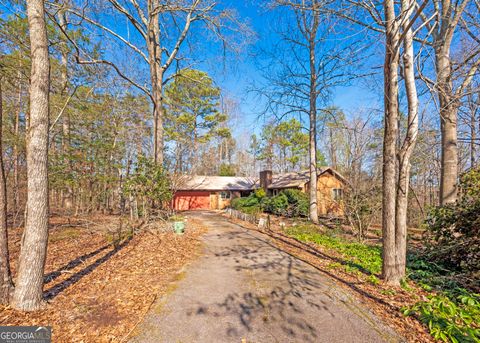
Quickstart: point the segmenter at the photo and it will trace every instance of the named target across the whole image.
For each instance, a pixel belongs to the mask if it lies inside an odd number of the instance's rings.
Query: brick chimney
[[[265,171],[261,171],[259,176],[260,182],[260,187],[264,189],[267,194],[268,192],[268,187],[272,182],[273,174],[271,170],[263,170]]]

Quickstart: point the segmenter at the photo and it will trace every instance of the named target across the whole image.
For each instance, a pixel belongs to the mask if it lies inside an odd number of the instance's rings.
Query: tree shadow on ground
[[[90,258],[100,253],[106,249],[111,245],[107,244],[93,251],[80,256],[70,261],[66,264],[60,267],[56,270],[45,275],[44,278],[44,283],[46,284],[54,280],[60,276],[63,272],[71,270],[75,268],[79,265],[83,263]]]
[[[316,257],[334,262],[339,263],[346,266],[352,267],[364,274],[368,276],[375,274],[373,272],[359,264],[352,261],[328,255],[314,247],[310,242],[310,244],[299,240],[295,238],[278,232],[272,231],[257,231],[285,244],[302,250]]]
[[[321,318],[335,318],[338,310],[330,309],[328,305],[333,302],[344,301],[336,293],[331,284],[319,280],[319,275],[317,271],[307,266],[296,258],[273,246],[269,241],[258,237],[248,232],[240,232],[236,231],[219,234],[224,239],[232,240],[232,245],[215,252],[215,258],[229,259],[233,261],[237,272],[241,272],[252,277],[250,281],[255,291],[242,293],[229,293],[224,300],[214,305],[199,304],[195,310],[187,315],[210,316],[221,318],[227,316],[233,316],[238,318],[238,323],[227,323],[226,333],[228,337],[235,338],[242,337],[245,333],[254,332],[259,326],[266,327],[271,331],[273,337],[275,332],[282,332],[283,336],[293,341],[315,342],[319,340],[316,323]],[[259,284],[258,280],[268,280],[267,284]]]
[[[54,298],[67,288],[77,283],[84,277],[92,272],[98,267],[107,261],[115,255],[127,245],[133,237],[130,237],[115,247],[110,251],[87,266],[83,269],[75,273],[67,279],[55,285],[44,291],[44,297],[46,300],[50,300]],[[94,256],[104,250],[108,247],[108,245],[98,249],[92,253],[81,256],[67,264],[67,267],[70,263],[75,264],[77,260],[81,259],[83,257],[90,255],[90,257]],[[83,262],[80,261],[76,264],[78,265]],[[54,273],[55,278],[59,276]],[[71,267],[71,269],[75,267]]]
[[[343,265],[355,266],[358,270],[366,275],[373,275],[370,271],[363,268],[358,268],[356,264],[350,261],[335,257],[330,256],[310,245],[294,238],[274,231],[261,231],[244,227],[243,225],[236,224],[247,230],[252,230],[270,238],[293,249],[297,249],[307,253],[317,258],[329,260],[340,263]],[[356,286],[356,282],[349,281],[333,273],[327,269],[311,263],[311,262],[300,257],[292,254],[282,249],[282,251],[307,264],[337,281],[359,294],[368,298],[388,308],[393,311],[398,311],[398,308]],[[267,241],[265,241],[273,247],[280,248]]]

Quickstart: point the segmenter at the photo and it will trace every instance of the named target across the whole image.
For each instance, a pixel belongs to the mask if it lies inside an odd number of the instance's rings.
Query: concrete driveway
[[[218,214],[207,212],[198,212],[188,214],[202,221],[209,230],[203,237],[204,243],[204,254],[186,269],[184,276],[178,283],[174,291],[158,301],[139,328],[140,333],[131,342],[206,342],[353,342],[397,342],[401,340],[396,334],[334,282],[309,265],[279,250],[269,242],[268,237],[229,222]]]

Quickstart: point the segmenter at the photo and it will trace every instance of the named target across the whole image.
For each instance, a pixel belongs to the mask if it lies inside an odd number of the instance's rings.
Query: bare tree
[[[418,131],[418,99],[415,82],[413,40],[414,36],[412,26],[419,12],[414,13],[415,8],[411,0],[401,0],[400,14],[397,14],[394,0],[388,0],[384,2],[386,46],[384,69],[384,93],[385,115],[383,161],[383,189],[382,210],[383,252],[383,277],[386,283],[394,285],[399,285],[406,272],[406,251],[407,221],[408,198],[410,174],[410,159],[416,142]],[[407,99],[408,114],[406,135],[398,150],[399,132],[398,122],[399,104],[398,98],[399,92],[399,72],[402,42],[403,44],[403,74]]]
[[[423,74],[421,76],[431,90],[438,98],[438,103],[441,127],[441,164],[440,197],[441,204],[455,202],[457,198],[457,186],[459,167],[457,126],[458,112],[461,102],[480,67],[480,43],[478,27],[478,18],[480,7],[478,1],[463,0],[454,2],[450,0],[434,0],[432,9],[419,13],[423,21],[422,25],[426,30],[426,34],[423,40],[426,44],[432,46],[434,51],[435,81]],[[459,38],[459,30],[469,42],[469,47],[464,46],[466,52],[459,61],[455,61],[455,57],[451,47],[455,36]]]
[[[477,165],[478,153],[478,148],[479,140],[477,131],[480,130],[480,91],[475,92],[475,88],[470,86],[464,105],[460,108],[459,117],[464,121],[468,134],[467,132],[468,137],[460,137],[459,139],[468,144],[469,154],[469,167],[473,168]]]
[[[227,23],[233,23],[238,24],[232,12],[227,10],[219,10],[216,2],[208,0],[184,0],[162,3],[158,0],[107,0],[114,12],[124,18],[133,27],[138,38],[138,43],[131,41],[130,36],[125,37],[109,25],[111,18],[102,16],[97,20],[93,14],[89,15],[80,4],[77,8],[69,7],[65,10],[81,20],[79,25],[88,25],[92,28],[98,29],[109,35],[116,41],[130,49],[144,62],[148,64],[150,76],[150,85],[146,86],[125,72],[114,62],[89,56],[73,39],[69,39],[76,51],[76,61],[81,64],[97,64],[101,63],[109,65],[124,79],[149,96],[153,104],[153,136],[154,158],[157,164],[163,165],[164,155],[164,130],[163,126],[164,116],[164,86],[176,75],[175,71],[170,71],[173,67],[177,68],[179,63],[186,58],[180,55],[181,48],[186,44],[194,23],[204,23],[204,28],[211,32],[222,42],[223,46],[235,46],[235,41],[226,39],[223,33],[229,29]],[[249,30],[243,25],[238,25],[232,31],[245,33]],[[64,34],[68,36],[67,31],[60,26]],[[66,5],[54,7],[62,9]]]
[[[398,85],[400,57],[399,45],[400,43],[400,30],[393,0],[384,0],[385,24],[385,34],[386,38],[385,49],[384,76],[384,105],[385,109],[383,155],[383,172],[382,215],[383,254],[382,256],[383,266],[382,271],[385,282],[394,284],[399,282],[396,265],[396,245],[395,241],[396,235],[395,215],[396,193],[396,145],[398,134],[398,113],[399,109],[398,98]]]
[[[320,14],[318,10],[320,7],[319,3],[314,1],[312,4],[311,11],[312,18],[309,25],[306,10],[302,10],[301,15],[301,20],[304,24],[299,24],[299,29],[305,31],[308,43],[310,84],[309,97],[310,102],[309,111],[309,157],[310,187],[309,191],[310,195],[309,214],[310,220],[314,223],[318,223],[319,219],[318,218],[317,187],[317,149],[316,140],[317,134],[316,130],[317,114],[317,80],[316,49],[316,42],[319,25],[320,24],[319,19]]]
[[[352,2],[361,13],[366,13],[374,20],[374,24],[368,23],[349,13],[339,13],[342,17],[368,28],[373,31],[382,33],[385,37],[384,84],[384,122],[382,200],[382,229],[383,243],[382,270],[384,281],[392,285],[399,285],[401,280],[405,275],[408,196],[410,175],[410,159],[417,139],[418,129],[418,99],[415,82],[413,42],[415,38],[413,26],[428,2],[417,5],[412,0],[402,0],[399,7],[394,0],[385,0],[381,9],[378,3],[368,2]],[[399,133],[399,113],[400,109],[399,96],[399,79],[401,65],[403,70],[403,75],[407,99],[408,117],[405,137],[402,139]],[[403,55],[401,48],[403,44]]]
[[[48,234],[48,149],[50,65],[49,60],[48,43],[43,0],[27,0],[27,12],[29,28],[31,55],[30,111],[27,140],[27,184],[28,190],[26,212],[26,221],[19,261],[18,274],[13,299],[13,306],[17,309],[27,311],[36,310],[42,307],[44,268],[47,250]]]
[[[65,37],[61,37],[60,47],[61,51],[60,64],[61,64],[60,85],[60,94],[62,98],[67,96],[68,90],[68,48],[68,41]],[[70,138],[70,116],[67,111],[63,111],[62,126],[62,152],[66,157],[68,153],[71,145]],[[68,184],[62,196],[62,202],[65,209],[70,211],[73,207],[73,188]],[[62,7],[58,14],[58,21],[63,31],[67,31],[67,19],[65,7]],[[73,168],[70,159],[68,160],[69,172]]]
[[[2,125],[3,121],[3,98],[1,81],[0,77],[0,275],[0,304],[8,304],[10,299],[11,292],[13,291],[13,284],[11,274],[9,257],[8,238],[7,211],[7,196],[6,181],[3,157],[3,129]]]
[[[398,164],[398,179],[396,199],[395,226],[396,225],[395,237],[396,265],[397,270],[391,279],[385,280],[397,284],[406,274],[407,227],[408,196],[410,187],[410,171],[411,167],[410,160],[417,140],[419,123],[418,114],[418,98],[415,80],[413,39],[412,20],[414,9],[414,2],[411,0],[402,0],[401,5],[402,13],[404,17],[401,23],[403,31],[403,73],[407,102],[408,112],[406,134],[402,144],[397,154]]]
[[[264,76],[268,84],[257,88],[262,95],[266,97],[268,104],[267,112],[273,112],[280,119],[285,116],[299,115],[307,118],[309,137],[309,166],[310,178],[309,186],[310,203],[309,214],[311,222],[318,223],[317,183],[317,118],[321,104],[325,105],[330,97],[330,93],[333,88],[346,83],[353,77],[350,68],[359,58],[356,44],[339,45],[332,47],[329,43],[334,31],[335,22],[329,13],[328,7],[329,1],[310,0],[288,1],[278,0],[273,2],[273,8],[284,15],[281,19],[287,21],[276,26],[281,28],[278,33],[281,38],[271,52],[261,52],[268,57],[267,64],[264,71]]]

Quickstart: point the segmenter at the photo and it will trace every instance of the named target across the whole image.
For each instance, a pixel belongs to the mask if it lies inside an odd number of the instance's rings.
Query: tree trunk
[[[310,219],[313,223],[318,224],[319,222],[318,214],[317,191],[317,183],[316,142],[316,127],[315,120],[316,114],[310,109],[310,119],[309,142],[309,161],[310,183],[310,194],[309,215]]]
[[[310,96],[309,121],[310,125],[309,130],[309,153],[310,191],[309,218],[314,224],[319,224],[318,212],[317,187],[318,189],[317,180],[317,159],[316,136],[317,103],[317,71],[316,64],[315,43],[318,26],[318,16],[314,9],[314,18],[309,38],[309,55],[310,77],[310,91],[309,98]]]
[[[470,168],[474,168],[476,164],[476,141],[477,137],[476,132],[476,108],[474,102],[471,106],[470,123],[470,130],[471,134],[470,145]],[[472,102],[474,101],[472,98]]]
[[[163,116],[164,112],[163,105],[163,72],[161,64],[161,56],[162,52],[160,46],[160,39],[159,16],[158,14],[159,0],[149,0],[148,2],[149,24],[147,29],[148,31],[147,43],[149,63],[150,73],[152,88],[153,105],[154,133],[153,141],[154,147],[154,160],[157,165],[163,165],[164,156],[163,155],[163,147],[164,143],[163,134]]]
[[[60,78],[61,90],[61,95],[63,99],[67,95],[68,91],[68,48],[66,40],[62,36],[61,45],[61,56],[60,60],[61,72]],[[62,118],[62,152],[64,157],[68,158],[68,173],[70,174],[73,168],[70,158],[70,117],[67,110],[65,111]],[[73,207],[73,196],[74,198],[72,187],[67,183],[65,190],[62,194],[62,207],[69,212]],[[67,28],[66,14],[64,9],[62,9],[59,13],[59,23],[65,32]]]
[[[330,156],[331,164],[332,168],[336,169],[337,167],[337,161],[336,146],[333,135],[333,128],[331,127],[329,127],[330,145]]]
[[[404,79],[408,105],[407,134],[398,155],[399,170],[397,191],[396,210],[396,226],[395,239],[396,261],[396,278],[403,279],[406,274],[407,229],[408,191],[409,193],[410,169],[410,159],[417,140],[418,130],[418,99],[415,81],[414,62],[413,35],[412,28],[408,29],[409,20],[403,20],[403,26],[405,31],[403,60],[404,70]],[[402,0],[402,10],[406,11],[405,16],[410,19],[414,7],[409,0]]]
[[[395,243],[395,221],[396,191],[396,164],[395,160],[398,131],[398,78],[399,52],[397,48],[399,37],[398,25],[396,21],[394,5],[394,0],[387,0],[384,2],[386,25],[386,45],[384,71],[384,98],[385,114],[383,152],[383,177],[382,212],[383,258],[382,272],[384,280],[387,284],[398,285],[400,281],[400,277],[397,272],[396,264]]]
[[[164,160],[164,141],[163,118],[164,116],[162,82],[163,77],[161,75],[158,81],[159,83],[157,89],[157,93],[155,97],[156,99],[156,116],[155,120],[156,134],[155,143],[156,149],[155,160],[157,165],[163,166]]]
[[[19,261],[18,275],[13,300],[13,307],[19,310],[29,311],[41,309],[42,305],[44,268],[47,250],[48,234],[48,143],[49,117],[49,89],[50,85],[48,43],[44,12],[44,2],[40,0],[27,0],[27,13],[29,26],[31,53],[30,113],[29,125],[27,137],[27,193],[26,221]]]
[[[440,205],[455,202],[457,198],[458,158],[457,133],[457,105],[452,94],[451,65],[450,58],[450,50],[446,43],[441,41],[435,49],[436,67],[438,94],[440,109],[441,131],[441,172],[440,195]]]
[[[197,129],[196,116],[195,118],[195,122],[193,130],[193,142],[192,149],[189,160],[190,160],[190,173],[195,174],[198,172],[199,167],[199,163],[198,159],[199,151],[198,140]],[[222,145],[222,143],[219,144]]]
[[[477,115],[477,110],[473,96],[472,95],[470,102],[470,168],[475,168],[477,156],[477,118],[476,113]],[[480,100],[480,96],[479,94],[479,98]],[[480,102],[479,105],[480,107]]]
[[[19,144],[18,140],[20,135],[20,116],[22,109],[22,92],[21,73],[19,70],[18,75],[19,84],[17,104],[17,109],[15,117],[14,131],[15,137],[15,142],[13,148],[13,207],[12,205],[13,213],[13,223],[14,227],[16,226],[17,214],[19,211],[20,204],[19,195],[19,189],[20,173],[19,169],[20,165]],[[22,68],[21,63],[19,68]],[[21,61],[21,55],[20,58]]]
[[[3,129],[2,125],[3,121],[3,97],[1,83],[1,78],[0,81],[0,275],[0,304],[8,304],[10,299],[11,292],[13,291],[13,284],[11,275],[9,255],[8,240],[7,211],[7,199],[6,180],[3,157]]]

